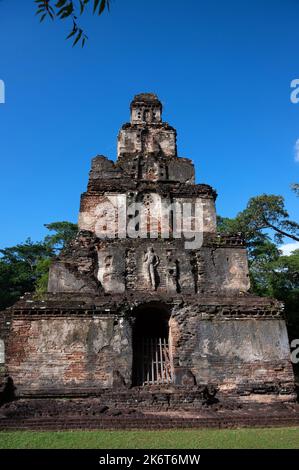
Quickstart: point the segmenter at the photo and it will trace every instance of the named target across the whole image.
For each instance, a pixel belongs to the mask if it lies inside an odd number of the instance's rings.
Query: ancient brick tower
[[[194,169],[191,161],[177,156],[176,131],[162,120],[162,105],[154,94],[139,94],[131,102],[131,122],[122,126],[118,138],[118,154],[116,163],[100,155],[93,159],[87,191],[81,198],[78,236],[54,262],[50,270],[48,292],[42,299],[27,295],[2,314],[1,337],[5,344],[5,371],[13,381],[17,396],[82,396],[107,390],[129,389],[134,393],[134,387],[166,387],[170,390],[182,390],[211,384],[217,387],[220,394],[260,400],[290,400],[293,396],[293,375],[289,355],[288,337],[280,303],[271,299],[256,297],[248,293],[249,283],[246,249],[241,235],[229,236],[216,233],[215,191],[208,185],[194,183]],[[162,206],[172,208],[168,215],[161,210]]]

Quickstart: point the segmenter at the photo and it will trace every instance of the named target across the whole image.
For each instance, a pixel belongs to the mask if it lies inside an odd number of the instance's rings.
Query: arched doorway
[[[133,367],[132,382],[134,386],[140,386],[160,384],[169,384],[173,382],[172,360],[171,356],[169,334],[169,321],[170,315],[168,310],[165,306],[155,303],[151,303],[138,307],[135,311],[135,322],[133,332]]]

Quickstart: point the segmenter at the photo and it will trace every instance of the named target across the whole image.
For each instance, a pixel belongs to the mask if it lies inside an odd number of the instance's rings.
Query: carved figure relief
[[[121,293],[125,291],[125,285],[123,277],[123,273],[124,269],[125,259],[121,257],[116,257],[111,254],[101,250],[97,248],[98,260],[98,269],[97,278],[100,282],[106,292],[114,292]]]
[[[113,262],[113,256],[111,255],[109,255],[105,257],[104,262],[104,266],[103,281],[104,283],[108,283],[111,282],[112,278],[113,268],[112,266]]]
[[[158,266],[160,262],[159,258],[155,253],[153,248],[152,247],[148,247],[147,251],[145,254],[143,262],[144,262],[145,270],[148,280],[148,282],[153,291],[157,289],[157,273],[156,271]]]
[[[179,262],[178,260],[173,258],[171,252],[167,252],[167,260],[168,264],[166,274],[166,283],[167,291],[172,293],[176,292],[180,292],[179,277]]]

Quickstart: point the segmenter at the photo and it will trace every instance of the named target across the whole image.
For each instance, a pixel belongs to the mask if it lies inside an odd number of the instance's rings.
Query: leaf
[[[102,0],[102,2],[100,6],[99,15],[100,15],[104,12],[105,8],[110,12],[110,0]]]
[[[40,21],[41,23],[45,18],[47,15],[47,13],[45,13],[41,16]]]
[[[77,31],[77,27],[76,29],[72,30],[66,38],[66,40],[70,38],[74,35],[75,35]]]
[[[99,14],[100,15],[102,14],[106,6],[106,0],[102,0],[100,5]]]
[[[94,2],[93,15],[95,13],[99,4],[100,0],[94,0]]]
[[[81,37],[83,33],[83,30],[80,29],[78,34],[74,42],[73,43],[73,47],[77,44]]]
[[[52,13],[54,15],[55,15],[55,11],[52,6],[48,5],[48,11]]]
[[[68,0],[60,0],[54,5],[58,8],[60,8],[64,6],[67,1]]]
[[[67,17],[71,15],[73,11],[73,6],[74,5],[70,4],[63,7],[57,12],[57,16],[61,18],[62,19]]]

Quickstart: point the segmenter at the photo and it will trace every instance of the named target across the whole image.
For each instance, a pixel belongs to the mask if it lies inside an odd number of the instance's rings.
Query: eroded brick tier
[[[209,386],[221,395],[259,402],[289,401],[294,399],[294,381],[282,304],[274,300],[251,295],[245,244],[240,234],[229,236],[216,232],[215,191],[208,185],[194,183],[194,168],[191,160],[177,157],[176,130],[162,121],[162,106],[155,94],[136,95],[131,105],[131,122],[122,126],[118,138],[118,157],[115,163],[100,155],[93,159],[87,191],[81,198],[78,235],[51,265],[49,276],[48,293],[40,298],[28,294],[1,314],[0,336],[5,346],[5,362],[1,367],[18,397],[57,396],[85,396],[117,391],[146,389],[151,386],[178,389],[183,398],[182,390],[197,391]],[[186,248],[187,236],[177,237],[175,229],[176,211],[184,203],[198,204],[200,208],[200,245]],[[128,236],[118,223],[113,238],[107,236],[116,213],[119,221],[119,206],[128,226],[136,214],[130,210],[134,203],[139,203],[146,214],[146,236],[151,222],[151,237],[137,235],[140,227],[136,225],[136,237]],[[169,236],[164,238],[161,210],[163,204],[174,208],[168,222]],[[190,215],[192,227],[196,227],[197,212]],[[150,353],[144,353],[145,344],[151,347]],[[149,367],[158,369],[153,374]]]

